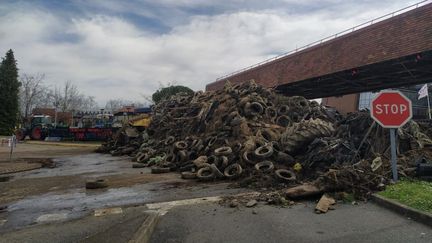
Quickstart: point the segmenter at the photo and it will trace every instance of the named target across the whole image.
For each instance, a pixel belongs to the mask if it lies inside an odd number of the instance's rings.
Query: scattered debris
[[[239,204],[237,200],[235,199],[231,200],[231,201],[229,205],[231,208],[235,208],[239,206]]]
[[[97,179],[95,180],[87,180],[85,185],[86,189],[97,189],[104,188],[108,187],[108,184],[106,179]]]
[[[388,129],[384,129],[375,123],[367,111],[351,113],[344,117],[332,110],[299,96],[288,97],[278,94],[273,90],[264,88],[252,81],[234,86],[227,82],[223,90],[207,92],[197,92],[192,95],[180,93],[154,106],[151,125],[145,130],[141,132],[131,127],[124,127],[118,131],[113,140],[104,144],[97,151],[119,155],[129,155],[136,163],[152,168],[152,173],[164,173],[172,171],[179,171],[185,179],[197,179],[201,181],[236,180],[239,186],[280,190],[280,197],[269,199],[281,204],[289,202],[288,198],[298,198],[306,196],[319,195],[329,191],[347,191],[357,197],[366,197],[373,191],[382,189],[390,182],[389,141]],[[428,149],[432,144],[432,140],[422,131],[417,123],[411,121],[397,131],[398,135],[399,172],[401,176],[412,176],[415,172],[415,160],[420,156],[431,158],[432,154]]]
[[[324,194],[320,199],[315,208],[315,212],[318,214],[322,213],[326,213],[331,207],[333,205],[336,203],[335,199],[326,194]]]
[[[122,208],[118,207],[114,207],[116,208],[108,208],[96,209],[94,212],[94,216],[98,217],[108,215],[118,214],[122,214],[123,212]]]
[[[372,161],[371,166],[371,170],[374,172],[382,166],[382,161],[381,157],[377,157]]]
[[[257,203],[257,201],[253,199],[254,200],[250,200],[246,205],[246,207],[254,207]]]
[[[2,205],[4,206],[0,206],[0,213],[3,212],[5,212],[7,210],[8,206],[6,205]]]
[[[2,226],[8,221],[5,219],[1,219],[0,222],[0,226]]]

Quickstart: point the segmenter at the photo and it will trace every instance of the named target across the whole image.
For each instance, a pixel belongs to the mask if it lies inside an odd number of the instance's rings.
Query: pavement
[[[8,206],[2,213],[0,210],[0,220],[5,220],[0,227],[0,234],[12,231],[33,225],[37,225],[56,221],[61,222],[82,218],[87,216],[97,209],[111,207],[119,207],[143,205],[149,203],[172,201],[191,198],[225,195],[234,195],[248,190],[237,188],[227,188],[230,183],[203,183],[181,179],[179,173],[151,174],[149,168],[134,169],[128,158],[96,154],[77,155],[56,159],[57,168],[45,168],[25,172],[15,173],[13,178],[6,182],[0,182],[0,205]],[[108,180],[109,188],[93,190],[86,190],[84,186],[86,180],[93,178],[103,178]]]
[[[338,204],[336,209],[320,215],[314,213],[315,202],[306,201],[289,208],[281,208],[265,205],[260,205],[254,208],[228,208],[214,203],[180,206],[173,208],[161,218],[154,231],[150,242],[156,243],[161,242],[261,242],[293,242],[297,243],[322,242],[334,243],[339,242],[390,242],[394,243],[401,242],[432,242],[432,229],[426,226],[401,216],[371,203],[362,203],[356,206],[349,204]]]
[[[37,145],[24,145],[19,147],[18,157],[24,159],[31,155],[52,157],[57,166],[53,168],[43,168],[11,174],[11,179],[0,182],[0,242],[145,242],[157,220],[152,220],[150,225],[146,223],[156,211],[159,220],[150,242],[344,242],[432,242],[432,233],[430,228],[373,204],[347,205],[337,205],[335,210],[323,215],[313,214],[314,202],[303,202],[290,208],[279,208],[271,206],[259,205],[254,208],[227,208],[218,204],[219,196],[235,195],[251,191],[243,188],[229,188],[230,182],[214,183],[203,183],[192,180],[182,180],[178,173],[152,174],[148,168],[135,169],[131,167],[132,163],[128,157],[116,157],[92,153],[81,148],[70,148],[59,146]],[[95,178],[108,179],[109,188],[88,191],[84,188],[85,180]],[[139,240],[132,239],[137,235]]]
[[[130,208],[122,209],[120,213],[110,214],[99,216],[90,215],[83,218],[62,222],[55,222],[47,224],[43,224],[1,234],[0,242],[4,243],[19,242],[33,242],[37,243],[54,242],[61,242],[65,243],[70,242],[112,242],[118,243],[127,242],[133,238],[136,232],[145,221],[150,217],[146,211],[145,207],[132,207]]]

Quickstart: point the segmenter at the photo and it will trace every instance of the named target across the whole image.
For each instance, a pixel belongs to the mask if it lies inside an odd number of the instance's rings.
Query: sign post
[[[382,91],[372,100],[370,109],[372,118],[379,124],[384,128],[390,128],[391,161],[393,178],[395,182],[398,180],[397,166],[396,143],[396,129],[406,124],[412,117],[412,106],[411,102],[408,98],[398,91]]]
[[[12,135],[8,142],[8,146],[10,147],[10,162],[12,162],[12,157],[15,146],[16,148],[17,139],[16,141],[16,136],[14,135]]]

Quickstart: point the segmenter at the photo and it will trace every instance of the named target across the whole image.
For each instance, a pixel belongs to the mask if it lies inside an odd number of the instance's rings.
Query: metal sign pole
[[[12,162],[12,158],[14,146],[14,136],[13,136],[9,139],[10,153],[10,162]]]
[[[390,128],[390,134],[391,152],[391,164],[393,177],[393,181],[396,182],[398,179],[397,165],[396,148],[396,141],[395,128]]]

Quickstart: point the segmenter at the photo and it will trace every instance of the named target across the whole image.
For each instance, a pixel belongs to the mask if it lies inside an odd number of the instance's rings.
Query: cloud
[[[406,1],[300,1],[287,0],[273,1],[219,1],[215,4],[209,0],[163,0],[159,1],[98,1],[72,2],[73,7],[50,9],[43,0],[36,6],[24,3],[19,4],[9,3],[7,7],[0,5],[0,51],[4,53],[10,48],[15,51],[21,73],[45,73],[49,85],[58,85],[71,79],[85,94],[95,96],[100,105],[110,99],[143,100],[141,94],[152,94],[159,86],[160,82],[174,81],[197,90],[204,89],[206,84],[225,74],[301,46],[399,8],[406,5]],[[151,28],[146,20],[154,23],[156,27]],[[67,11],[73,8],[73,14]],[[140,16],[145,19],[139,19],[135,16]]]

